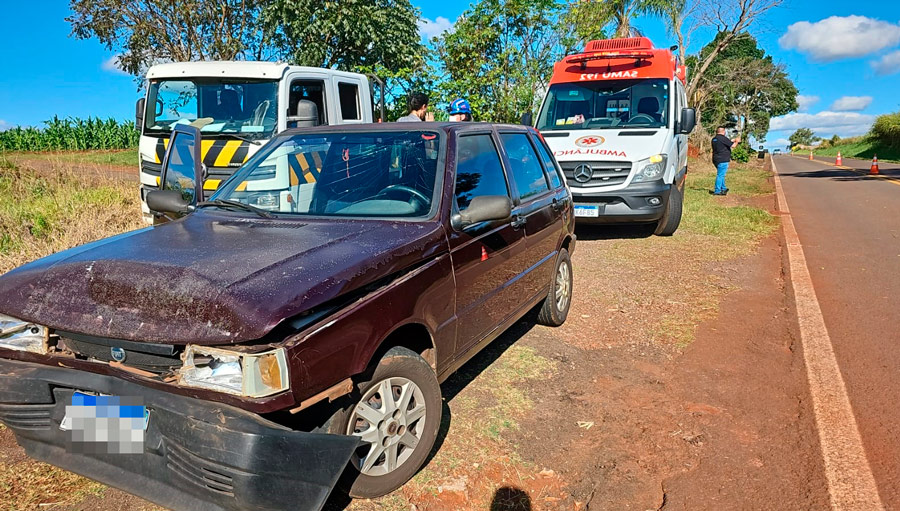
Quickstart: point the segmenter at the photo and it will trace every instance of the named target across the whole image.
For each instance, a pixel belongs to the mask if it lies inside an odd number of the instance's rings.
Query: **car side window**
[[[542,141],[535,139],[534,141],[541,159],[543,163],[551,184],[551,187],[555,189],[561,187],[562,185],[558,170],[551,155]]]
[[[525,133],[509,133],[501,135],[501,139],[508,156],[510,163],[512,178],[515,182],[521,199],[526,199],[549,190],[547,181],[539,159]]]
[[[478,134],[459,137],[457,145],[457,166],[455,188],[455,192],[458,208],[462,210],[466,209],[474,197],[488,195],[504,195],[509,196],[509,191],[498,152],[490,134]]]
[[[359,88],[357,84],[339,82],[338,86],[342,118],[344,120],[360,120],[359,109]]]

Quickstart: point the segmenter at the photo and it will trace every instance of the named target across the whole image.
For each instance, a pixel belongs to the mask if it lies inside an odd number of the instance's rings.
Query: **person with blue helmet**
[[[448,108],[449,118],[450,122],[472,122],[472,111],[471,106],[467,100],[463,98],[458,98],[451,102]]]

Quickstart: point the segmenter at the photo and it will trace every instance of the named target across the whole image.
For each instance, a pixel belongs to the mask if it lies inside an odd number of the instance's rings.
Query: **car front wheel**
[[[396,347],[389,350],[378,363],[370,379],[360,383],[352,404],[334,417],[329,428],[330,433],[358,436],[361,442],[351,459],[344,478],[344,489],[354,498],[375,498],[388,494],[406,483],[424,463],[435,442],[440,424],[442,408],[440,387],[434,372],[424,359],[408,349]]]

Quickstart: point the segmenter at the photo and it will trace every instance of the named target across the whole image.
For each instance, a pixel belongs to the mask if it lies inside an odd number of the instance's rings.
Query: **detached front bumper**
[[[175,510],[320,510],[360,441],[357,437],[296,432],[237,408],[162,392],[112,377],[64,368],[0,359],[0,420],[14,432],[18,442],[31,457],[83,475]],[[138,396],[150,412],[142,454],[77,454],[69,451],[67,432],[60,430],[60,423],[75,390],[118,396]]]
[[[597,217],[576,216],[577,223],[646,223],[658,221],[663,215],[666,208],[673,185],[664,183],[660,180],[646,183],[633,183],[623,190],[611,191],[588,192],[589,188],[572,188],[573,197],[576,210],[581,206],[597,207]],[[653,204],[655,198],[659,204]]]

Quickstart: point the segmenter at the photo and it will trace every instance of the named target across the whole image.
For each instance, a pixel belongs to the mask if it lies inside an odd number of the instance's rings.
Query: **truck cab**
[[[136,103],[136,125],[141,133],[139,147],[142,209],[145,221],[151,223],[154,218],[146,204],[146,193],[158,188],[162,163],[173,128],[184,123],[199,127],[203,136],[201,156],[205,171],[203,195],[208,196],[267,141],[290,127],[370,123],[375,120],[373,79],[366,75],[319,68],[304,67],[272,62],[225,61],[171,63],[156,65],[148,70],[146,95]],[[265,195],[258,198],[260,206],[271,206],[276,197]],[[271,191],[267,183],[254,184]]]
[[[583,53],[567,56],[556,64],[536,124],[564,171],[575,201],[575,215],[580,223],[624,223],[635,222],[656,224],[656,235],[672,235],[680,224],[685,177],[687,170],[688,135],[695,125],[695,111],[688,107],[685,89],[686,69],[669,49],[656,49],[647,37],[590,41]]]

